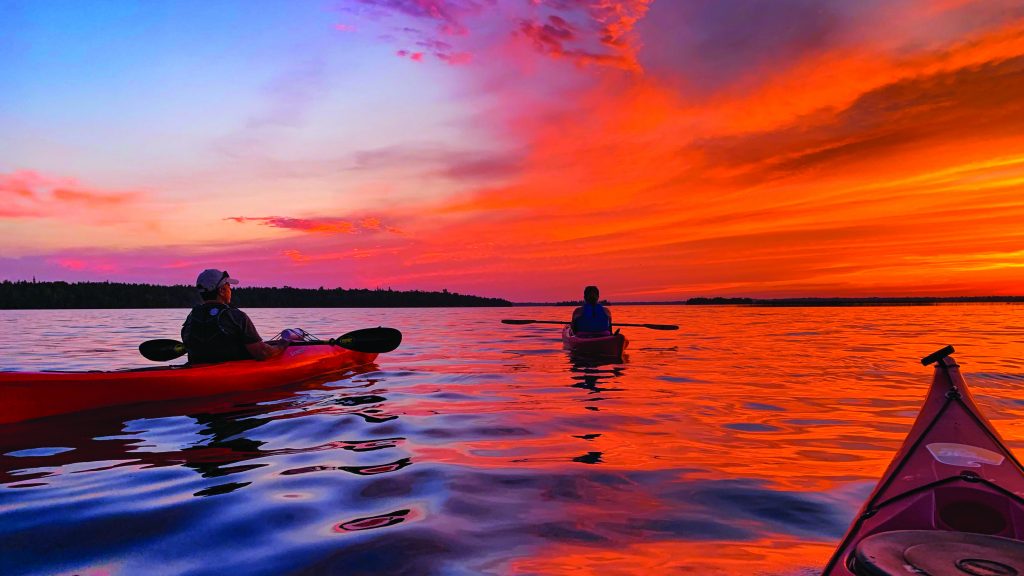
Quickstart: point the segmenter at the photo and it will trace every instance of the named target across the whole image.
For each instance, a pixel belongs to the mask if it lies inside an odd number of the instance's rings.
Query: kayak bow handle
[[[943,348],[921,359],[921,363],[926,366],[939,361],[955,352],[953,345],[948,345]]]

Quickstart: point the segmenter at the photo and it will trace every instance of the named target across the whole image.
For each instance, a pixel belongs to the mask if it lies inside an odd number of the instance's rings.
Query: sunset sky
[[[1024,5],[1018,0],[861,0],[846,2],[807,0],[414,0],[94,2],[0,1],[0,279],[95,280],[190,284],[204,267],[227,269],[245,285],[448,290],[527,301],[576,299],[585,284],[597,284],[612,302],[712,296],[845,296],[1024,294]]]

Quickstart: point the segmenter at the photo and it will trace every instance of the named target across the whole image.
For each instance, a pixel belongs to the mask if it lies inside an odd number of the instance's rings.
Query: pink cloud
[[[593,64],[636,71],[641,70],[636,56],[638,48],[632,37],[633,28],[645,15],[652,0],[559,0],[522,2],[506,0],[361,0],[356,6],[342,9],[353,17],[384,23],[398,23],[380,38],[400,44],[398,55],[420,61],[429,53],[447,64],[465,64],[473,61],[475,53],[499,46],[514,38],[526,39],[541,54],[555,58],[567,59],[577,64]],[[418,46],[427,50],[418,51],[407,46]]]
[[[424,55],[427,51],[440,60],[452,65],[457,65],[466,64],[472,61],[472,53],[466,52],[454,51],[453,46],[450,42],[434,38],[425,38],[414,43],[419,47],[425,50]],[[413,33],[418,35],[418,32]]]
[[[559,0],[545,3],[536,2],[535,14],[519,21],[517,33],[530,40],[537,51],[555,58],[566,58],[579,65],[598,65],[634,71],[642,70],[637,57],[639,45],[635,38],[634,29],[638,22],[646,15],[652,0]]]
[[[463,65],[472,62],[473,58],[472,54],[467,52],[459,52],[450,54],[446,53],[436,53],[435,55],[440,59],[452,65]]]
[[[40,218],[46,215],[40,210],[9,205],[4,206],[0,206],[0,218],[16,219],[29,218]]]
[[[494,0],[359,0],[358,4],[369,9],[370,17],[386,17],[390,15],[398,15],[430,25],[439,33],[448,36],[461,36],[469,33],[465,21],[468,17],[478,14],[484,9],[495,4]],[[361,13],[358,8],[350,8],[346,11]]]
[[[414,61],[421,62],[423,61],[424,55],[422,52],[411,52],[407,50],[399,50],[395,53],[400,57],[406,57]]]
[[[60,266],[66,268],[70,270],[81,271],[86,269],[87,265],[84,261],[67,258],[54,259],[54,262]]]
[[[333,29],[343,32],[351,32],[356,30],[356,27],[354,25],[344,24],[335,24]]]
[[[540,24],[536,22],[527,20],[522,21],[520,25],[520,31],[533,41],[536,48],[542,52],[565,53],[564,43],[570,42],[576,38],[573,27],[563,19],[557,16],[550,16],[548,23]]]
[[[73,178],[48,176],[31,170],[19,170],[6,174],[0,174],[0,202],[3,206],[0,210],[0,218],[38,218],[42,217],[73,218],[80,216],[76,209],[101,209],[116,205],[130,203],[142,197],[141,192],[103,190],[85,186]]]
[[[179,260],[170,262],[161,265],[162,268],[169,269],[196,268],[200,265],[193,261],[185,260]]]
[[[25,170],[21,170],[8,174],[0,174],[0,194],[15,196],[26,198],[31,198],[35,197],[34,188],[44,184],[48,181],[33,171]]]
[[[55,258],[50,261],[63,269],[78,272],[90,271],[95,272],[114,272],[118,269],[115,265],[108,262],[101,262],[89,261],[81,259],[71,258]]]

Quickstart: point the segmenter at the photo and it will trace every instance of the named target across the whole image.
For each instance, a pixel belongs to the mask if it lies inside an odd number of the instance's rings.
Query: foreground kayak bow
[[[1024,482],[1024,470],[985,417],[981,415],[954,360],[949,356],[953,351],[951,345],[922,360],[924,364],[937,363],[931,388],[911,431],[824,570],[823,576],[968,575],[996,576],[1024,574]]]

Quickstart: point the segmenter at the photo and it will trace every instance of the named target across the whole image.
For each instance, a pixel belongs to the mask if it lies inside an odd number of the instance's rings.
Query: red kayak
[[[948,356],[954,349],[947,347],[921,361],[937,363],[930,391],[908,436],[824,570],[823,576],[906,576],[911,574],[946,575],[998,575],[1024,574],[1024,470],[985,417],[981,415],[954,360]]]
[[[298,382],[373,362],[378,353],[360,352],[325,343],[290,347],[279,356],[266,360],[246,360],[195,366],[171,366],[133,370],[80,372],[0,372],[0,424],[101,407],[215,395],[225,393],[264,389]]]
[[[622,356],[624,350],[628,345],[628,340],[624,335],[620,334],[588,336],[584,333],[578,335],[573,332],[571,325],[565,325],[562,334],[562,339],[564,348],[574,354],[585,356],[594,356],[610,358],[618,358]]]

